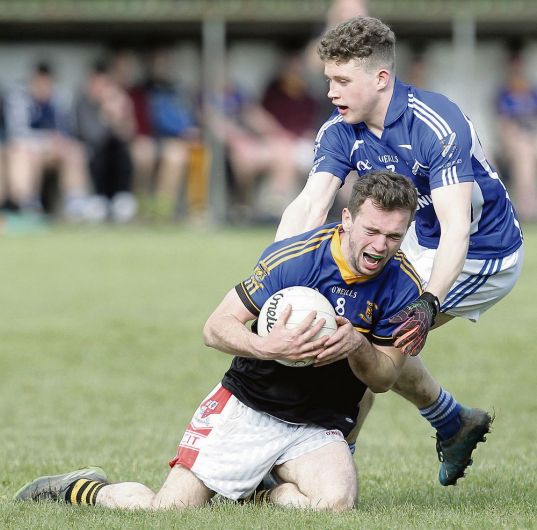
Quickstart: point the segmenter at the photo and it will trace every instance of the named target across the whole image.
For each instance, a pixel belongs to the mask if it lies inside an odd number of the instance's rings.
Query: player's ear
[[[377,72],[377,88],[380,90],[386,88],[389,84],[391,76],[391,72],[386,69],[382,69]]]
[[[351,229],[353,223],[351,214],[348,208],[343,208],[342,213],[342,222],[343,230],[347,232],[349,232]]]

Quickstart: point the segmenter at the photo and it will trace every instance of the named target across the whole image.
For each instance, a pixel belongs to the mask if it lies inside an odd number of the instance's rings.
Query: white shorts
[[[464,264],[462,271],[449,292],[441,307],[441,311],[450,315],[469,319],[475,323],[483,313],[508,294],[513,288],[521,273],[524,257],[523,245],[517,251],[503,258],[494,258],[485,260],[467,259]],[[413,222],[401,246],[407,257],[426,284],[430,277],[436,250],[421,246],[418,241]]]
[[[249,496],[273,466],[295,459],[330,443],[341,442],[346,443],[342,433],[338,429],[328,430],[317,426],[287,423],[264,413],[256,411],[245,405],[219,384],[200,405],[187,428],[179,445],[176,457],[169,462],[170,466],[181,465],[189,469],[210,489],[228,498],[235,500]]]

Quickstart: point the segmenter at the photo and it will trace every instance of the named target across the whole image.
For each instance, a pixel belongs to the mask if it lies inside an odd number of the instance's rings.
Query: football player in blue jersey
[[[263,254],[251,276],[229,291],[204,325],[205,344],[235,356],[227,373],[196,411],[180,443],[164,486],[157,494],[139,482],[109,484],[101,468],[88,468],[61,475],[41,477],[22,487],[14,497],[19,500],[53,500],[73,504],[125,508],[182,508],[204,505],[216,493],[234,500],[250,498],[264,475],[272,469],[280,483],[270,489],[255,492],[254,501],[311,509],[349,510],[355,505],[358,485],[355,465],[345,437],[351,432],[368,387],[376,392],[388,391],[409,358],[394,346],[392,334],[397,326],[389,318],[422,293],[421,280],[399,248],[417,207],[417,192],[409,179],[386,170],[371,173],[355,184],[348,208],[343,209],[342,220],[271,245]],[[335,306],[337,330],[331,337],[313,338],[325,323],[323,318],[313,325],[314,311],[292,330],[285,327],[291,308],[286,308],[268,336],[258,336],[246,324],[256,318],[263,304],[277,291],[297,284],[317,289]],[[298,360],[314,356],[316,365],[299,368],[283,365],[276,360]]]
[[[476,321],[481,314],[502,298],[511,290],[520,274],[523,258],[522,236],[519,224],[506,190],[496,172],[486,159],[472,124],[455,103],[444,96],[405,84],[395,77],[395,35],[388,26],[373,17],[355,17],[326,32],[319,45],[318,52],[325,65],[325,74],[329,85],[328,96],[337,109],[320,129],[316,139],[314,164],[304,189],[284,212],[277,234],[277,240],[323,224],[339,188],[353,169],[359,176],[373,169],[385,168],[405,175],[414,182],[419,194],[415,220],[401,247],[426,283],[426,291],[391,319],[399,325],[394,334],[395,344],[413,357],[421,351],[430,327],[439,326],[456,316]],[[437,449],[441,462],[439,478],[442,485],[454,485],[471,462],[471,452],[489,429],[491,418],[484,410],[463,408],[446,392],[437,385],[422,385],[423,364],[416,359],[407,363],[394,389],[415,404],[437,430]]]

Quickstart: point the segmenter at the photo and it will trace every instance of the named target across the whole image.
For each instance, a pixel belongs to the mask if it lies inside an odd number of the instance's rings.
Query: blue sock
[[[432,426],[436,429],[441,440],[447,440],[456,434],[460,430],[461,426],[459,413],[462,407],[450,394],[442,388],[436,401],[426,408],[419,409],[422,416],[429,421]]]

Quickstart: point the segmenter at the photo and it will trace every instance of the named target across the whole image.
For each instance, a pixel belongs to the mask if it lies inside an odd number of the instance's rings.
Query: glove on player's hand
[[[389,319],[389,323],[400,324],[392,334],[394,341],[394,346],[400,348],[404,354],[408,354],[412,356],[419,354],[425,343],[427,335],[434,322],[440,308],[440,304],[438,298],[429,292],[424,292],[421,296],[412,302],[406,307]]]

